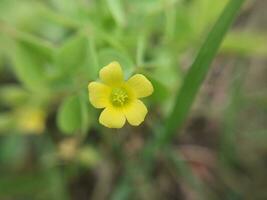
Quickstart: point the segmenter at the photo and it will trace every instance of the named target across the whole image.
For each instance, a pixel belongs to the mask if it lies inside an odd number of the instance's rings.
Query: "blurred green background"
[[[161,130],[165,123],[163,119],[169,116],[176,101],[176,94],[179,90],[187,73],[208,33],[229,0],[40,0],[0,0],[0,200],[86,200],[91,199],[132,200],[173,200],[177,199],[186,200],[210,199],[235,200],[244,199],[263,200],[267,199],[267,23],[267,1],[260,0],[246,1],[220,49],[184,123],[175,133],[175,137],[162,149],[153,151],[155,144],[150,142]],[[114,60],[120,61],[127,78],[134,73],[141,73],[147,76],[154,85],[155,91],[153,95],[145,100],[149,112],[144,123],[138,127],[127,126],[118,130],[108,129],[99,125],[98,118],[100,111],[93,108],[88,100],[87,86],[90,81],[97,80],[99,69]],[[152,144],[151,148],[147,148],[148,144]]]

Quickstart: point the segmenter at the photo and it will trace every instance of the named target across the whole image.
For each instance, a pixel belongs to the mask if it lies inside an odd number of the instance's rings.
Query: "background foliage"
[[[0,0],[0,182],[0,199],[112,199],[116,200],[125,199],[267,199],[266,191],[267,119],[266,79],[267,29],[266,2],[260,0],[246,1],[241,9],[242,0],[138,0],[134,1],[110,0],[95,1],[91,0]],[[113,60],[120,61],[127,78],[134,73],[143,73],[153,82],[155,93],[145,101],[150,110],[145,122],[140,128],[127,126],[119,130],[112,130],[102,127],[98,122],[99,111],[93,108],[88,101],[87,82],[97,79],[99,69]],[[210,65],[232,21],[239,12],[239,16],[235,21],[222,44],[215,61]]]

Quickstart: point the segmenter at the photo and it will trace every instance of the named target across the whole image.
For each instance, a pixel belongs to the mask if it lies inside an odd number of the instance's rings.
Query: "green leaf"
[[[69,39],[65,42],[63,44],[59,49],[56,58],[56,64],[59,68],[61,74],[66,75],[66,74],[70,75],[78,71],[82,65],[86,62],[86,60],[87,54],[86,56],[87,48],[87,41],[83,34],[77,34]]]
[[[171,89],[177,88],[180,87],[181,78],[181,74],[179,70],[179,66],[180,67],[174,60],[169,53],[165,52],[162,49],[162,52],[156,54],[157,58],[156,61],[157,65],[155,68],[151,73],[154,78],[163,84]]]
[[[85,62],[83,66],[82,73],[84,73],[88,81],[88,79],[94,80],[98,78],[99,67],[97,50],[96,49],[95,39],[94,37],[90,35],[90,38],[89,35],[86,39],[86,46],[87,44],[86,53],[86,58]]]
[[[53,58],[53,49],[40,42],[33,39],[34,38],[23,37],[17,38],[15,52],[11,55],[14,62],[14,71],[17,76],[22,83],[29,89],[36,92],[43,92],[48,90],[47,85],[47,71],[50,64]]]
[[[86,92],[81,93],[81,95],[79,96],[81,108],[81,119],[82,117],[81,126],[81,130],[82,134],[88,133],[86,132],[88,131],[91,121],[90,122],[89,110],[89,106],[88,93],[86,89]]]
[[[103,67],[110,63],[110,62],[114,61],[118,61],[121,65],[123,69],[125,76],[127,77],[133,73],[134,69],[134,65],[132,61],[128,56],[124,54],[119,52],[112,49],[105,49],[101,51],[100,50],[99,57],[99,63],[101,67]]]
[[[153,102],[157,103],[161,103],[165,100],[168,99],[168,98],[170,94],[170,89],[166,87],[167,86],[163,84],[159,81],[151,76],[148,76],[148,77],[152,84],[154,88],[154,91],[151,97],[149,98],[151,98]]]
[[[79,2],[72,1],[66,0],[51,0],[51,4],[53,4],[53,5],[59,12],[64,14],[68,16],[72,16],[73,17],[78,12],[78,8]]]
[[[121,0],[106,0],[107,2],[108,8],[109,6],[110,11],[118,25],[120,26],[124,26],[126,23],[125,18],[126,20],[126,16],[124,12],[124,9],[123,9]]]
[[[60,48],[56,57],[56,65],[58,69],[56,73],[50,74],[54,76],[50,78],[51,88],[55,90],[69,90],[75,88],[86,88],[89,81],[96,80],[98,77],[99,67],[98,60],[98,56],[96,50],[96,46],[94,37],[90,35],[83,35],[82,33],[75,36],[69,40]]]
[[[174,107],[172,111],[166,121],[164,134],[161,134],[161,137],[159,137],[159,142],[164,144],[170,141],[175,134],[175,130],[181,127],[187,116],[190,110],[190,108],[207,73],[210,68],[211,63],[215,56],[230,26],[237,15],[244,1],[245,0],[231,0],[227,5],[216,23],[209,34],[206,40],[202,46],[195,60],[186,75],[181,88],[176,98]]]
[[[59,108],[57,116],[57,123],[58,127],[63,133],[70,134],[74,133],[76,131],[81,128],[82,124],[82,109],[79,97],[77,96],[70,96],[63,101]]]

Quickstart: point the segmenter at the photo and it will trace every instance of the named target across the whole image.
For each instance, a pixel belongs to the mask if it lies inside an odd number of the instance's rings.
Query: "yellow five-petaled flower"
[[[151,83],[145,76],[141,74],[137,74],[133,76],[126,81],[124,79],[123,73],[120,64],[117,62],[113,62],[106,66],[101,69],[99,75],[102,82],[93,82],[89,83],[88,87],[89,93],[89,99],[92,105],[97,108],[104,108],[99,118],[99,122],[103,125],[109,128],[121,128],[125,124],[126,120],[133,126],[138,126],[143,122],[148,111],[144,104],[139,98],[147,97],[153,93],[153,87]]]

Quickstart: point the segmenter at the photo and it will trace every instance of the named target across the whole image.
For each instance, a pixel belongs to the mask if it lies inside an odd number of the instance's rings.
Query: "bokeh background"
[[[91,199],[134,200],[173,200],[178,199],[185,200],[212,199],[235,200],[244,199],[263,200],[267,199],[267,33],[267,1],[261,0],[246,1],[238,17],[226,37],[194,102],[188,118],[164,151],[156,152],[152,163],[148,167],[144,162],[143,150],[154,136],[158,126],[164,126],[164,119],[171,112],[175,97],[188,70],[205,38],[226,4],[228,0],[74,0],[0,0],[0,200],[87,200]],[[154,85],[155,91],[153,95],[145,100],[149,113],[144,123],[138,127],[127,126],[118,130],[108,129],[98,124],[99,110],[95,109],[89,104],[87,86],[89,82],[97,79],[99,69],[114,60],[120,61],[127,78],[134,73],[141,73],[146,75]]]

